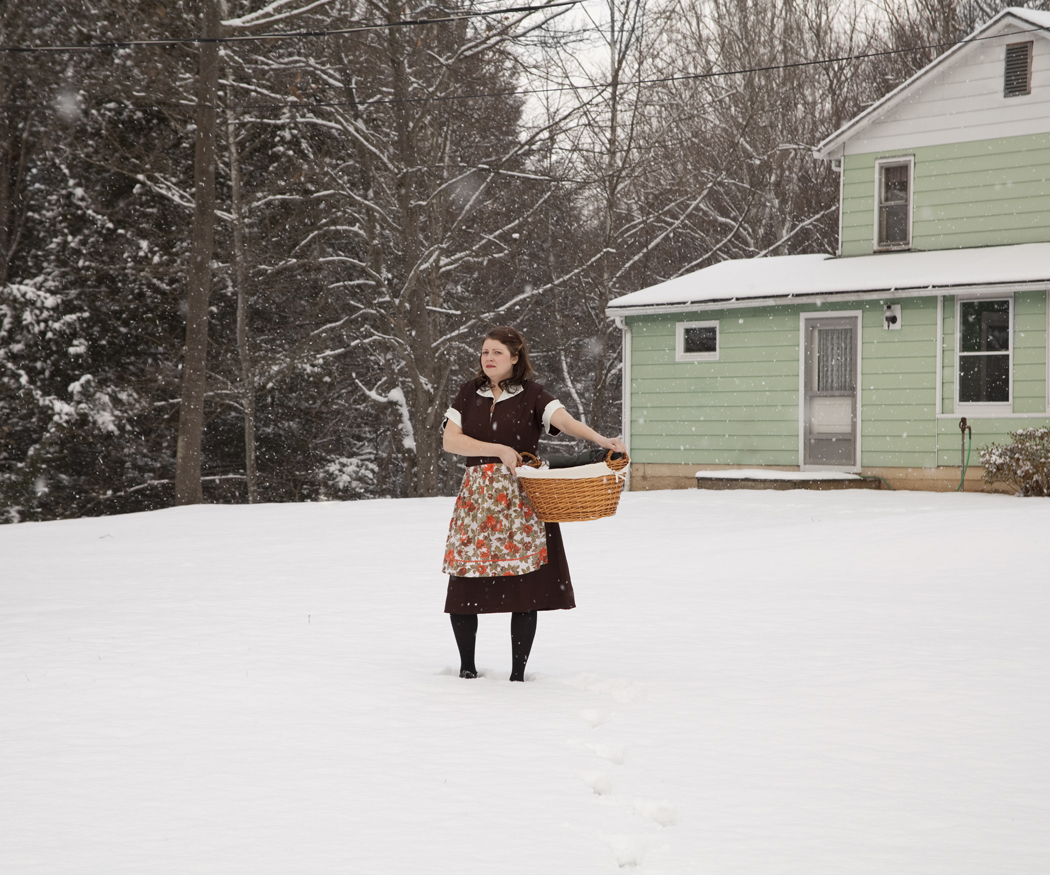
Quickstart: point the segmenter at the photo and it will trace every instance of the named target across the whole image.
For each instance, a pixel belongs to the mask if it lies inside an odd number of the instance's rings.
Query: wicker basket
[[[603,476],[552,479],[525,477],[519,479],[538,516],[543,522],[556,523],[594,520],[615,515],[625,478],[621,475],[608,474]],[[625,453],[621,459],[613,460],[611,450],[605,460],[606,465],[618,474],[629,466],[630,459]],[[529,467],[539,468],[541,463],[537,457],[529,453],[522,453]]]

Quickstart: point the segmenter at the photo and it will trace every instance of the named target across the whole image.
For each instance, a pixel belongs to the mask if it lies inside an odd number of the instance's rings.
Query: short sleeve
[[[562,403],[551,395],[542,385],[537,396],[534,409],[542,425],[545,434],[553,436],[560,434],[559,430],[551,425],[551,418],[555,411],[564,407]]]
[[[476,391],[472,381],[463,385],[449,408],[445,411],[442,422],[439,429],[443,433],[447,422],[452,422],[463,429],[463,416],[467,408],[468,399]]]

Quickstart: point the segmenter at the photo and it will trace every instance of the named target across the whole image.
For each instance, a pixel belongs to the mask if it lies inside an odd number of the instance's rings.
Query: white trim
[[[499,403],[506,399],[511,398],[524,391],[523,385],[518,383],[508,384],[506,389],[502,391],[499,398],[495,399],[494,403]],[[476,389],[476,394],[483,397],[490,398],[494,398],[494,393],[491,385],[486,385]]]
[[[1009,402],[959,402],[959,382],[961,370],[961,306],[965,302],[990,298],[989,296],[957,295],[955,301],[954,393],[953,391],[954,415],[965,415],[981,419],[1013,415],[1014,394],[1013,379],[1013,357],[1015,342],[1014,324],[1016,316],[1016,310],[1013,294],[1002,294],[989,299],[996,300],[1007,300],[1009,305],[1008,318],[1008,390]]]
[[[837,245],[835,253],[835,257],[841,257],[842,253],[843,227],[843,216],[844,212],[842,208],[844,201],[844,159],[840,158],[832,161],[832,165],[839,175],[839,201],[838,230]]]
[[[863,311],[857,310],[847,311],[812,311],[799,313],[799,384],[798,407],[798,463],[800,471],[838,471],[857,473],[862,470],[861,460],[862,456],[861,438],[862,432],[862,387]],[[856,371],[855,375],[856,393],[856,416],[854,446],[854,464],[847,466],[821,465],[804,465],[805,453],[805,366],[806,318],[813,319],[856,318]]]
[[[935,357],[935,401],[934,405],[935,417],[943,413],[943,319],[944,296],[938,294],[936,304]]]
[[[971,419],[1050,419],[1050,414],[1046,413],[1002,413],[965,410],[960,413],[940,413],[935,416],[936,419],[956,419],[965,414],[966,418]]]
[[[841,156],[845,142],[867,127],[888,111],[904,100],[915,85],[941,68],[958,54],[976,41],[1002,36],[1009,38],[1019,36],[1013,33],[991,34],[992,30],[999,27],[1008,18],[1022,30],[1027,32],[1034,27],[1031,33],[1046,38],[1045,28],[1038,22],[1024,17],[1026,9],[1008,8],[1003,10],[982,27],[943,54],[892,91],[817,145],[813,150],[815,157],[822,159]]]
[[[627,449],[629,458],[631,454],[631,380],[632,358],[631,352],[632,338],[632,332],[624,316],[617,316],[613,318],[615,324],[622,332],[621,338],[622,360],[621,413],[622,421],[621,425],[622,439]],[[631,486],[630,473],[630,466],[627,467],[625,491],[630,491]]]
[[[462,418],[460,412],[453,407],[450,406],[444,414],[440,428],[440,430],[443,434],[447,421],[453,423],[462,429]]]
[[[875,161],[874,170],[875,177],[873,237],[873,252],[886,252],[909,251],[912,246],[913,193],[915,176],[914,169],[915,159],[913,154],[879,158]],[[882,170],[887,167],[904,165],[908,168],[906,212],[907,210],[907,239],[905,243],[889,244],[880,242],[880,213],[882,190]]]
[[[676,341],[675,358],[676,362],[697,362],[718,361],[720,350],[720,330],[718,320],[712,321],[693,321],[676,323]],[[684,337],[687,328],[711,328],[715,328],[715,350],[711,352],[688,353],[684,349],[685,344]]]
[[[557,398],[547,404],[542,415],[542,423],[545,434],[551,435],[551,418],[558,409],[564,409],[564,405]]]
[[[897,287],[861,292],[827,293],[815,293],[811,295],[789,295],[727,299],[719,301],[689,301],[670,304],[633,306],[629,307],[607,307],[606,315],[610,318],[639,315],[683,314],[716,310],[738,309],[774,305],[820,305],[838,301],[853,302],[872,300],[883,300],[889,297],[902,298],[906,297],[921,298],[942,295],[964,295],[971,298],[980,297],[1001,297],[1018,292],[1048,290],[1048,279],[1042,279],[1026,282],[964,286],[949,286]],[[889,258],[893,255],[880,255]]]

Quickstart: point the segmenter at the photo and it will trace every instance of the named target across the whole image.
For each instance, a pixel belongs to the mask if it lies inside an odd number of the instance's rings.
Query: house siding
[[[843,168],[841,234],[842,255],[868,255],[874,251],[875,165],[877,159],[905,155],[914,155],[913,221],[912,250],[931,250],[1050,241],[1046,217],[1050,210],[1050,134],[1040,134],[845,156]]]
[[[943,334],[937,342],[937,298],[889,298],[885,301],[836,301],[821,305],[788,305],[629,317],[632,347],[631,398],[631,452],[636,462],[656,464],[792,466],[799,465],[799,366],[800,314],[861,311],[860,443],[862,468],[923,468],[959,464],[959,428],[953,416],[955,324],[955,298],[944,297]],[[1046,412],[1047,372],[1047,293],[1015,294],[1014,413],[1038,414]],[[681,363],[675,361],[675,323],[699,319],[719,321],[719,361]],[[1013,418],[971,419],[975,465],[977,449],[991,441],[1005,441],[1009,431],[1046,422]],[[889,331],[883,327],[883,305],[890,302],[902,305],[902,329]],[[942,381],[938,390],[935,373],[938,345],[942,356]],[[938,391],[943,417],[936,416]]]
[[[1008,25],[1004,34],[997,38],[985,37],[967,46],[957,57],[926,76],[874,121],[853,135],[844,145],[845,155],[880,152],[899,147],[903,141],[917,148],[1045,132],[1050,111],[1050,43],[1040,31],[1023,33],[1014,25]],[[1005,48],[1009,43],[1033,41],[1031,94],[1007,98],[1003,96]]]

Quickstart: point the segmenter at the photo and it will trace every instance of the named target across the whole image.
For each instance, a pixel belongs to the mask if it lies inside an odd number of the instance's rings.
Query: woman
[[[467,457],[465,474],[450,527],[443,570],[450,575],[445,610],[449,612],[461,659],[460,677],[476,678],[475,643],[479,613],[511,612],[512,681],[522,681],[535,633],[538,610],[573,609],[574,597],[558,524],[540,523],[514,472],[522,463],[522,452],[536,453],[541,432],[553,435],[562,432],[618,452],[627,452],[622,440],[606,438],[573,418],[541,385],[534,383],[525,340],[514,328],[501,327],[492,329],[483,340],[478,374],[463,386],[445,415],[443,439],[444,450]]]

